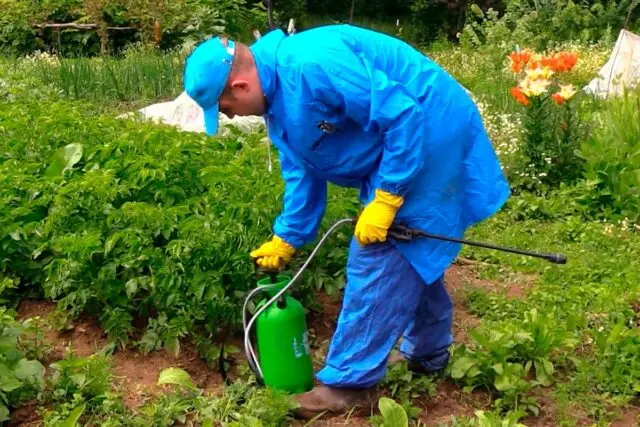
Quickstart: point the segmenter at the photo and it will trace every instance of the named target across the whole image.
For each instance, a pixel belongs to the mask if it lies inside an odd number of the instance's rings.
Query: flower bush
[[[510,90],[511,96],[524,108],[523,127],[524,137],[522,175],[532,177],[531,181],[523,184],[529,187],[538,187],[540,183],[555,188],[562,182],[569,183],[579,179],[582,169],[582,161],[577,153],[584,131],[584,127],[577,114],[576,89],[573,84],[563,84],[558,76],[571,71],[578,62],[578,53],[568,51],[554,52],[548,55],[544,55],[526,50],[512,52],[508,57],[510,71],[514,74],[516,83]]]

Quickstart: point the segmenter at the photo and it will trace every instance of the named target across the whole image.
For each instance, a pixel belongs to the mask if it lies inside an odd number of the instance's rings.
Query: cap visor
[[[208,135],[214,135],[218,132],[219,114],[219,108],[218,104],[214,104],[216,105],[208,109],[203,111],[204,116],[204,120],[205,130]]]

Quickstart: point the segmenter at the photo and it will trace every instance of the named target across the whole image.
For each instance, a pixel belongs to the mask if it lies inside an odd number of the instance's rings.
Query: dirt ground
[[[205,361],[199,358],[194,345],[186,340],[181,345],[180,355],[177,359],[163,350],[146,355],[132,350],[116,351],[112,359],[112,371],[117,382],[116,387],[123,392],[126,405],[134,410],[160,389],[155,385],[161,370],[168,367],[180,367],[188,372],[198,386],[208,391],[219,389],[224,382],[218,370],[210,369]],[[501,285],[501,289],[496,289],[497,285],[475,278],[472,265],[454,265],[446,273],[447,286],[454,301],[454,336],[456,342],[467,342],[466,331],[478,325],[480,320],[465,309],[463,295],[465,288],[471,286],[506,292],[512,298],[523,298],[526,284]],[[473,415],[474,411],[487,406],[490,402],[487,395],[479,391],[468,395],[447,379],[438,383],[436,395],[419,400],[423,409],[420,419],[429,427],[447,423],[451,416]],[[46,331],[46,339],[52,346],[45,365],[62,358],[68,348],[77,356],[86,356],[94,353],[107,344],[106,336],[94,318],[80,317],[69,332]],[[308,320],[310,333],[316,346],[323,350],[330,340],[340,308],[340,300],[318,294],[318,300],[323,309],[322,313],[309,315]],[[19,318],[38,316],[44,318],[55,309],[54,304],[46,301],[24,300],[19,307]],[[13,411],[10,426],[36,426],[39,421],[33,407],[28,405]],[[326,417],[313,423],[314,426],[362,426],[369,425],[366,418],[351,417],[347,416]],[[555,426],[553,402],[547,399],[539,418],[523,420],[527,426]],[[640,410],[627,413],[614,425],[620,427],[634,424]],[[321,364],[323,351],[318,352],[322,354],[313,361],[318,368]],[[242,358],[244,353],[237,353],[236,358]],[[294,423],[301,426],[305,423]]]

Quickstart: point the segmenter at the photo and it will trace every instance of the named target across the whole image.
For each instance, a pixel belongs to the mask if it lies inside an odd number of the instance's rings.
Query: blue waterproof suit
[[[274,233],[297,248],[314,240],[326,207],[327,183],[359,188],[361,201],[365,204],[372,200],[376,187],[404,197],[404,203],[396,216],[396,221],[433,233],[462,237],[466,228],[494,214],[508,198],[509,188],[475,105],[462,86],[429,58],[398,39],[365,29],[346,25],[331,25],[286,36],[281,30],[273,30],[251,46],[267,105],[266,116],[269,136],[278,150],[285,187],[283,211],[274,223]],[[384,378],[387,357],[401,334],[403,338],[401,350],[407,358],[428,363],[444,363],[451,341],[452,305],[442,280],[444,272],[458,253],[460,245],[429,239],[419,239],[409,243],[392,241],[361,247],[352,240],[347,268],[347,282],[342,309],[324,368],[318,374],[318,379],[329,386],[370,387]]]

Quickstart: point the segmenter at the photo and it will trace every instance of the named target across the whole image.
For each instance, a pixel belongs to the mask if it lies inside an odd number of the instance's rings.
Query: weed
[[[28,324],[15,321],[15,313],[0,306],[0,423],[9,420],[9,409],[17,406],[26,399],[37,397],[44,387],[44,378],[45,370],[43,365],[36,359],[32,359],[24,350],[20,339],[24,333],[28,331]]]
[[[410,419],[414,419],[421,413],[422,409],[414,405],[414,401],[434,396],[436,393],[436,382],[434,377],[426,375],[414,373],[408,369],[407,363],[403,361],[390,366],[384,379],[381,386],[388,390],[391,397],[400,403],[403,409],[408,415]]]

